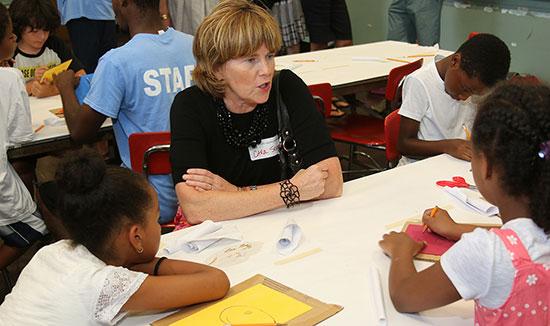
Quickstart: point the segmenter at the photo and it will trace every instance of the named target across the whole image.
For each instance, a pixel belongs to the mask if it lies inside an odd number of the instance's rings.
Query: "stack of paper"
[[[465,189],[456,187],[443,187],[444,190],[454,198],[461,203],[467,208],[472,210],[478,213],[489,216],[496,215],[499,213],[498,208],[491,204],[481,197],[479,193]]]

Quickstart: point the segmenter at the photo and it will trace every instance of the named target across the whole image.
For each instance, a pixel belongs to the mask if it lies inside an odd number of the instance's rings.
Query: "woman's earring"
[[[137,253],[139,254],[143,253],[144,250],[143,247],[141,247],[137,249]]]

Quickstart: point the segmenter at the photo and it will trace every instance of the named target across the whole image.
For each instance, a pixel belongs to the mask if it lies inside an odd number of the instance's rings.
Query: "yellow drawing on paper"
[[[72,59],[70,59],[44,72],[40,81],[41,83],[45,80],[49,81],[53,81],[53,76],[58,74],[67,70],[72,62]]]
[[[303,314],[312,309],[312,307],[276,290],[262,284],[257,284],[237,294],[199,311],[176,322],[169,326],[204,325],[210,325],[219,326],[235,324],[258,324],[267,323],[272,324],[281,323],[285,323]]]

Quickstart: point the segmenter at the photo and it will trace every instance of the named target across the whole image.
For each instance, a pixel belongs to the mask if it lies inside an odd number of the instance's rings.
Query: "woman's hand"
[[[436,212],[433,217],[430,216],[432,209],[428,209],[424,211],[422,219],[423,224],[427,225],[430,230],[442,236],[452,240],[456,240],[455,233],[457,227],[457,223],[453,221],[447,211],[439,208]]]
[[[290,182],[295,185],[298,189],[300,194],[300,199],[301,201],[313,199],[318,197],[324,193],[325,187],[325,182],[328,177],[328,169],[322,169],[319,165],[315,164],[305,169],[298,171],[294,177],[290,179]]]
[[[195,168],[190,168],[186,172],[182,177],[186,184],[194,188],[199,191],[217,190],[220,191],[232,191],[234,192],[240,189],[227,181],[221,177],[205,169]]]
[[[393,231],[389,233],[384,235],[382,240],[378,242],[385,254],[392,258],[400,257],[411,258],[420,252],[425,245],[425,242],[418,242],[409,237],[406,233],[402,232],[398,233],[398,232]]]

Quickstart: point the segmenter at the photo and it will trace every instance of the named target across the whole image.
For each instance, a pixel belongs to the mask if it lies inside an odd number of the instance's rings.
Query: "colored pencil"
[[[409,55],[406,57],[410,58],[423,57],[429,57],[434,56],[437,54],[435,53],[427,53],[423,54],[419,54]]]
[[[438,208],[436,205],[431,211],[429,217],[432,218],[433,218],[438,210]],[[427,229],[428,228],[427,224],[424,224],[423,231],[422,230],[423,234]]]
[[[403,59],[391,58],[386,58],[386,60],[391,61],[406,63],[410,63],[411,62]]]
[[[45,126],[46,125],[42,124],[41,125],[37,127],[34,131],[36,133],[43,129]]]
[[[464,125],[463,124],[463,128],[465,132],[466,136],[466,138],[468,141],[471,140],[471,133],[468,128]]]

